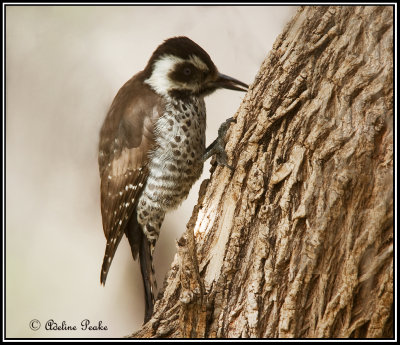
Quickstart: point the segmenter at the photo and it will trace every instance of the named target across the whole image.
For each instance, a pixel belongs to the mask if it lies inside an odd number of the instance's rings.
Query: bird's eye
[[[185,67],[183,70],[184,75],[188,76],[191,75],[192,71],[190,67]]]

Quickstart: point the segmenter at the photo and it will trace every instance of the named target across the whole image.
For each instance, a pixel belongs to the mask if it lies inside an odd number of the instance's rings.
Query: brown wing
[[[145,184],[148,174],[148,155],[154,145],[153,131],[155,122],[161,114],[161,99],[142,82],[141,73],[131,79],[120,89],[113,102],[105,120],[100,133],[99,154],[99,166],[101,181],[101,207],[103,227],[107,242],[101,275],[101,283],[105,283],[109,268],[128,221],[133,214],[139,197]]]

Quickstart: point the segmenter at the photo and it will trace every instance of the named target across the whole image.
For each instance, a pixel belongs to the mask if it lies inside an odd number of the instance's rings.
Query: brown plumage
[[[104,233],[107,239],[107,243],[101,275],[101,283],[105,284],[108,272],[117,247],[124,233],[125,228],[134,210],[148,174],[148,154],[154,145],[154,123],[162,113],[162,99],[145,84],[143,84],[143,71],[133,77],[119,90],[111,106],[100,132],[99,155],[99,166],[101,181],[101,207]],[[152,109],[152,113],[148,114],[148,109]],[[137,248],[134,255],[137,256]]]

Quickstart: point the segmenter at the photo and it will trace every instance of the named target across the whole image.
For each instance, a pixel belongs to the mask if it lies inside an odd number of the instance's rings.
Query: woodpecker
[[[138,73],[125,83],[114,98],[100,131],[99,151],[98,158],[101,181],[101,208],[103,228],[107,242],[101,272],[100,281],[104,286],[112,260],[124,233],[129,242],[134,260],[139,259],[145,294],[145,312],[144,323],[150,319],[155,301],[154,292],[156,285],[152,256],[164,217],[166,212],[176,208],[187,196],[191,187],[201,174],[204,160],[216,152],[219,163],[227,165],[225,151],[217,152],[216,140],[207,151],[205,146],[206,110],[204,97],[221,88],[244,91],[249,87],[244,83],[220,73],[205,50],[187,37],[180,36],[165,40],[153,53],[144,70]],[[224,124],[229,127],[229,121]]]

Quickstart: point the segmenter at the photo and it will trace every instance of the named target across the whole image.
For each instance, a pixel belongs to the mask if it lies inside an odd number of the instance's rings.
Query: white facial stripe
[[[149,85],[158,93],[162,95],[167,95],[169,90],[179,88],[183,88],[193,90],[197,90],[197,85],[192,85],[175,81],[171,81],[168,76],[168,75],[174,68],[177,64],[182,63],[189,61],[191,63],[197,68],[201,70],[208,71],[207,65],[198,57],[193,55],[187,60],[171,55],[165,55],[155,62],[152,74],[149,78],[144,81]]]
[[[151,74],[150,78],[146,79],[145,83],[149,84],[156,92],[163,95],[167,95],[167,90],[170,90],[173,86],[173,85],[168,77],[168,75],[176,64],[181,62],[184,60],[172,55],[165,55],[155,62],[152,74]]]
[[[209,70],[207,66],[198,56],[193,55],[191,56],[190,56],[189,60],[197,69],[202,70],[206,72]]]

